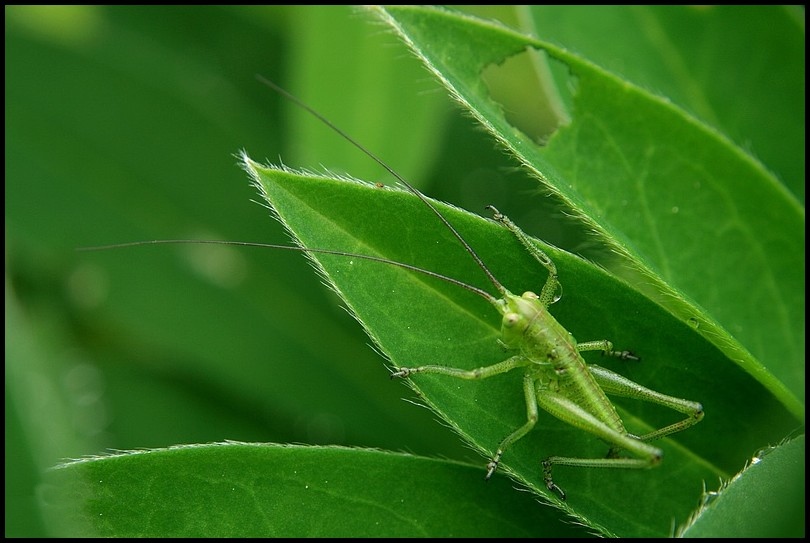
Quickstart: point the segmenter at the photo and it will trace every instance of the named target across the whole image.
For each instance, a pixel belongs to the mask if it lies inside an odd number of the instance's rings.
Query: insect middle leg
[[[627,360],[640,361],[640,358],[638,357],[630,351],[614,351],[612,342],[608,340],[600,340],[598,341],[582,342],[577,344],[577,350],[581,352],[598,350],[601,351],[604,356],[609,356],[619,358],[623,360]]]

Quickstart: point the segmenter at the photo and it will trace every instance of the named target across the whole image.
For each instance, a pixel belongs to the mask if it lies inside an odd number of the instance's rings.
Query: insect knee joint
[[[404,368],[400,367],[396,372],[392,373],[390,377],[391,379],[398,378],[406,378],[416,371],[414,368]]]

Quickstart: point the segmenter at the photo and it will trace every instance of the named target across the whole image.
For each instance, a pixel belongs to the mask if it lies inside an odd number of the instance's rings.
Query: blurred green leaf
[[[474,456],[428,412],[402,401],[403,388],[391,383],[359,327],[320,284],[300,257],[267,252],[190,247],[75,253],[77,247],[145,239],[194,238],[289,242],[259,204],[234,156],[243,148],[256,156],[287,157],[299,128],[286,118],[286,103],[255,80],[257,72],[292,88],[306,66],[288,60],[300,54],[299,34],[318,8],[222,6],[6,6],[6,277],[11,292],[36,337],[47,337],[56,322],[62,337],[44,357],[69,363],[47,365],[41,380],[33,351],[17,348],[24,335],[7,333],[9,353],[23,353],[15,362],[23,373],[7,376],[8,398],[34,398],[26,383],[61,382],[74,366],[83,364],[96,375],[97,424],[76,449],[61,449],[42,429],[65,415],[65,409],[25,411],[43,420],[16,420],[31,439],[7,457],[30,455],[29,461],[14,461],[15,476],[7,480],[7,496],[34,496],[30,482],[39,480],[40,470],[63,457],[97,453],[105,448],[126,449],[224,440],[324,443],[399,449],[463,459]],[[334,34],[378,33],[366,24],[370,16],[347,11],[330,15]],[[376,82],[419,98],[425,79],[410,93],[414,71],[393,69]],[[370,48],[378,68],[388,60],[407,57],[394,36],[386,35]],[[332,65],[363,65],[360,51],[347,42],[345,50],[333,47]],[[10,514],[7,533],[33,536],[38,519]],[[319,331],[317,342],[293,322],[282,308],[297,307]],[[66,417],[64,432],[86,432],[81,418]],[[356,98],[345,91],[333,107],[345,110]],[[323,160],[312,164],[339,170],[345,166]],[[70,392],[70,402],[87,401],[81,393]],[[337,137],[328,146],[345,150],[345,143]],[[420,160],[419,168],[430,168],[430,160]],[[442,141],[429,152],[441,154]],[[446,99],[434,91],[431,101]]]
[[[76,254],[76,247],[142,239],[195,237],[287,242],[261,206],[249,204],[255,196],[235,162],[240,148],[277,157],[285,140],[278,98],[255,80],[256,72],[284,81],[280,73],[281,43],[304,22],[290,10],[265,8],[260,18],[252,11],[210,6],[190,13],[186,8],[87,7],[80,40],[65,41],[41,28],[48,18],[20,7],[8,7],[7,110],[7,210],[12,286],[25,291],[24,305],[39,295],[63,316],[82,355],[102,369],[107,405],[114,413],[104,438],[117,449],[232,438],[398,447],[404,438],[415,450],[430,451],[443,439],[446,453],[458,455],[459,446],[424,415],[405,406],[379,366],[376,354],[364,344],[362,332],[321,287],[301,259],[269,253],[197,247]],[[298,306],[318,327],[322,342],[314,342],[276,308]],[[38,282],[48,261],[47,289]]]
[[[446,98],[437,85],[428,79],[418,60],[409,55],[392,55],[394,36],[384,32],[369,31],[369,18],[351,6],[327,6],[314,10],[309,6],[301,6],[294,9],[299,29],[291,35],[293,42],[289,63],[295,68],[285,88],[307,103],[329,112],[330,120],[358,141],[373,145],[374,152],[392,164],[399,173],[420,186],[427,182],[427,175],[440,157],[440,142],[445,133],[449,110]],[[388,184],[395,180],[366,156],[324,128],[322,124],[300,108],[285,100],[290,142],[284,161],[296,164],[327,166],[330,170]],[[363,61],[347,63],[345,57],[347,51]],[[336,19],[345,21],[339,33],[334,31]]]

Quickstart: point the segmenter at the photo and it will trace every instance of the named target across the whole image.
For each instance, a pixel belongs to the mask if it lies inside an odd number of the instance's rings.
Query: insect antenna
[[[149,245],[176,244],[205,244],[268,248],[290,250],[308,253],[327,254],[360,259],[392,265],[411,271],[419,273],[454,284],[482,297],[491,303],[497,301],[494,297],[485,291],[454,278],[408,264],[375,256],[327,249],[315,249],[302,247],[251,242],[212,240],[195,240],[155,240],[130,242],[101,246],[77,248],[77,251],[87,252],[129,247]]]
[[[454,227],[438,210],[423,193],[414,187],[382,160],[314,109],[287,91],[261,75],[256,74],[256,78],[261,82],[308,112],[373,160],[393,176],[399,182],[422,201],[441,221],[457,239],[486,275],[490,281],[502,296],[507,292],[505,288],[494,276],[475,251]]]

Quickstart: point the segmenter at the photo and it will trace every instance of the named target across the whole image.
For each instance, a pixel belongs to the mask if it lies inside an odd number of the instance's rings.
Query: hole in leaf
[[[500,104],[507,121],[540,145],[545,144],[559,127],[569,123],[574,79],[564,64],[550,59],[543,51],[528,48],[522,52],[507,58],[501,62],[488,65],[482,72],[482,77],[493,100]]]

